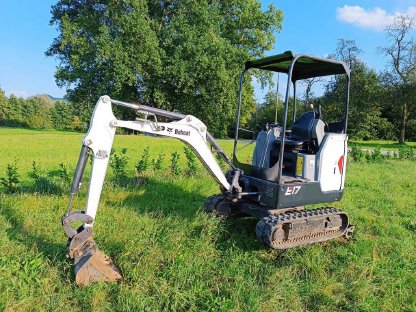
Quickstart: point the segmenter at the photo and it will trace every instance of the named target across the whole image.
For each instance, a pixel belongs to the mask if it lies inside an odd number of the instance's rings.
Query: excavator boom
[[[208,132],[204,123],[192,115],[183,115],[146,106],[127,103],[113,100],[106,96],[102,96],[98,101],[94,110],[89,130],[84,139],[70,192],[70,198],[67,212],[62,218],[62,224],[65,232],[68,237],[68,254],[75,262],[75,272],[77,284],[84,286],[97,281],[113,281],[121,279],[121,275],[108,257],[98,249],[97,245],[92,238],[94,224],[116,130],[119,127],[161,136],[175,138],[184,142],[192,148],[209,173],[220,186],[223,193],[227,193],[232,196],[233,188],[226,178],[207,144],[207,140],[223,159],[233,168],[230,160]],[[72,204],[75,196],[81,185],[86,165],[90,154],[93,159],[85,210],[79,211],[72,211]],[[132,121],[119,120],[113,115],[112,104],[124,106],[144,114],[145,117]],[[158,122],[157,116],[174,119],[172,122]],[[83,222],[83,225],[76,229],[72,227],[75,222]]]

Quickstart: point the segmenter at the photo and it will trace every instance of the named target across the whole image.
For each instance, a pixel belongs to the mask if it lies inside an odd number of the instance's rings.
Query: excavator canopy
[[[342,62],[334,60],[320,58],[304,55],[297,56],[291,51],[286,51],[284,53],[256,60],[248,61],[245,64],[245,69],[254,68],[289,74],[292,62],[296,57],[296,61],[294,64],[292,75],[292,81],[295,81],[315,77],[332,75],[343,74],[350,75],[350,70],[346,64]]]

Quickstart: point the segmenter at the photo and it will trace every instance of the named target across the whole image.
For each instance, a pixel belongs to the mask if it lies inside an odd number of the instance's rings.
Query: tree
[[[355,40],[347,39],[338,39],[336,48],[335,53],[330,56],[332,58],[337,59],[344,62],[352,69],[356,66],[358,66],[363,62],[359,60],[359,56],[363,51],[358,46]]]
[[[70,129],[77,131],[86,131],[87,128],[85,123],[82,122],[79,117],[74,115],[75,116],[72,116],[71,124],[70,125]]]
[[[395,104],[394,111],[397,112],[397,107],[399,107],[399,116],[395,117],[400,120],[400,126],[399,143],[404,143],[406,135],[406,125],[409,118],[409,109],[414,109],[415,101],[416,73],[416,44],[413,39],[412,32],[416,25],[416,19],[407,15],[398,15],[395,19],[393,24],[386,27],[385,32],[387,38],[389,42],[388,46],[381,48],[381,50],[388,59],[388,63],[389,67],[383,75],[383,80],[387,88],[391,91],[390,98],[395,100]]]
[[[66,102],[62,101],[56,101],[53,106],[51,110],[51,121],[54,129],[63,130],[75,130],[72,123],[73,117],[73,106],[70,104]]]
[[[60,34],[47,51],[47,55],[57,57],[60,63],[55,75],[58,85],[67,87],[69,100],[74,103],[77,113],[84,112],[90,113],[91,106],[102,93],[127,101],[136,101],[153,106],[195,115],[203,120],[216,136],[226,136],[229,125],[234,121],[239,75],[246,60],[263,56],[264,52],[273,48],[274,40],[273,32],[281,30],[282,13],[271,5],[264,13],[258,0],[227,1],[189,0],[178,1],[166,0],[159,1],[129,0],[121,2],[117,0],[93,1],[78,0],[74,1],[60,0],[52,9],[52,24],[57,25]],[[253,88],[247,83],[244,90],[245,100],[242,122],[246,122],[254,108]]]
[[[149,78],[161,71],[160,56],[155,32],[151,28],[151,22],[148,18],[147,4],[143,1],[126,1],[122,3],[116,0],[104,1],[62,0],[52,7],[52,15],[51,24],[57,24],[60,33],[46,52],[47,55],[57,57],[60,62],[55,75],[57,83],[60,87],[67,87],[67,98],[76,105],[78,112],[88,118],[95,103],[99,96],[106,94],[125,100],[138,100],[145,102],[149,97],[149,85],[154,81]]]
[[[314,78],[310,78],[299,81],[299,84],[305,88],[303,98],[305,106],[306,105],[314,98],[314,93],[312,90],[314,86],[315,85],[323,82],[325,80],[321,77],[312,77]]]
[[[6,108],[8,105],[8,100],[6,96],[5,95],[4,91],[0,88],[0,123],[2,123],[5,116],[5,112]]]
[[[263,102],[259,104],[257,110],[256,115],[252,122],[256,124],[250,126],[252,127],[250,128],[258,130],[259,127],[263,127],[267,123],[274,123],[276,116],[276,103],[277,105],[277,122],[278,124],[282,125],[283,121],[284,111],[284,106],[285,102],[281,95],[276,93],[274,90],[270,90],[265,96]],[[287,128],[291,127],[293,120],[292,121],[293,112],[294,100],[292,96],[289,100],[288,113],[287,124]],[[297,102],[297,107],[296,109],[298,117],[304,112],[309,109],[304,105],[298,105],[301,103]],[[278,104],[276,99],[279,99]]]
[[[30,128],[43,129],[47,129],[52,128],[52,125],[50,117],[50,113],[53,106],[53,101],[46,95],[37,95],[24,100],[23,99],[21,114],[22,121]]]
[[[5,122],[7,126],[27,126],[26,122],[24,121],[23,114],[24,109],[25,105],[25,99],[16,97],[13,93],[9,98],[4,107],[3,108]]]
[[[388,139],[394,136],[393,130],[393,126],[387,119],[382,116],[383,108],[383,96],[380,78],[374,70],[368,68],[368,66],[359,59],[359,54],[361,50],[353,40],[346,40],[342,39],[338,41],[336,50],[332,57],[343,61],[351,66],[350,107],[349,106],[348,132],[350,136],[359,139],[370,139],[381,138]],[[344,109],[343,105],[346,93],[346,79],[344,75],[338,75],[331,79],[326,86],[324,96],[319,100],[323,107],[325,122],[334,122],[342,120]]]

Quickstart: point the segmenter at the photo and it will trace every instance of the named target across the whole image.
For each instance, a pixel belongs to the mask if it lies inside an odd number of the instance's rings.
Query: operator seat
[[[285,139],[285,150],[294,152],[298,152],[301,150],[305,150],[309,152],[317,152],[322,141],[325,135],[325,123],[319,118],[319,114],[313,111],[309,111],[302,114],[294,123],[292,127],[291,135]],[[276,139],[276,147],[280,149],[281,142],[281,138]]]
[[[285,150],[283,158],[283,171],[290,174],[294,174],[296,162],[296,155],[299,151],[310,153],[316,153],[325,135],[325,123],[319,118],[318,114],[312,111],[308,111],[295,121],[292,127],[292,132],[285,139]],[[273,143],[274,147],[270,152],[270,168],[263,168],[254,166],[250,171],[251,176],[270,181],[277,181],[279,170],[279,164],[278,159],[280,155],[281,137],[277,137]]]
[[[311,132],[313,125],[313,121],[318,118],[316,118],[316,114],[312,111],[309,111],[304,113],[293,123],[292,130],[292,138],[293,140],[302,141],[309,141],[311,137]]]

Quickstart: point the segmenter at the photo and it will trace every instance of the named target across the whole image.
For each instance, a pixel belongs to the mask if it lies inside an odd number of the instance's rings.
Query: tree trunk
[[[405,140],[406,123],[407,119],[407,103],[404,103],[403,106],[403,110],[402,121],[400,131],[399,144],[404,144]]]

